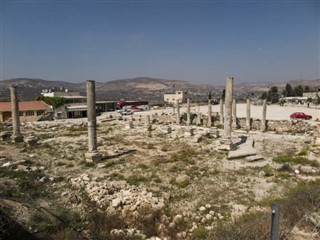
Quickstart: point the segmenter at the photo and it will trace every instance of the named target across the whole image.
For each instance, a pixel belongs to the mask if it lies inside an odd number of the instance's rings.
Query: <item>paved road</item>
[[[267,117],[266,115],[267,120],[290,120],[290,114],[294,112],[303,112],[309,115],[313,115],[313,122],[317,120],[320,121],[320,108],[308,108],[305,106],[286,106],[272,105],[268,105],[267,108]],[[262,115],[262,106],[251,105],[251,118],[256,119],[261,119]],[[166,109],[162,109],[152,110],[144,112],[134,113],[144,115],[148,114],[156,114],[154,113],[160,114],[164,112],[169,113],[173,112],[172,108],[168,108]],[[246,117],[246,104],[237,104],[237,117],[242,117],[240,118]],[[219,105],[213,105],[212,110],[213,114],[219,113],[219,109],[220,109]],[[208,110],[208,106],[200,106],[200,110],[203,114],[207,114]],[[190,108],[192,112],[196,112],[198,110],[194,106]],[[186,107],[181,107],[181,113],[186,112]]]

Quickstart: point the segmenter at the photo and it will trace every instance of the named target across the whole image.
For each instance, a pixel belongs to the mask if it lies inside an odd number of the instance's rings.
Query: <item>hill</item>
[[[213,86],[201,84],[193,84],[186,81],[178,80],[171,80],[143,77],[139,77],[137,78],[116,80],[107,82],[96,82],[97,99],[109,100],[130,99],[147,99],[153,101],[160,101],[163,97],[163,93],[177,90],[190,91],[199,95],[200,93],[207,96],[209,91],[218,91]],[[61,81],[49,81],[41,79],[20,78],[1,81],[0,84],[1,100],[9,101],[9,92],[8,90],[9,86],[13,84],[19,86],[20,100],[32,100],[41,93],[43,89],[54,89],[58,90],[63,89],[67,89],[71,91],[77,91],[85,94],[86,88],[85,82],[77,83],[73,83]]]
[[[215,86],[207,84],[196,84],[181,80],[173,80],[145,77],[136,77],[138,78],[122,79],[105,82],[96,82],[97,99],[102,100],[118,100],[122,99],[127,100],[146,99],[152,102],[161,102],[163,98],[163,94],[177,90],[189,91],[194,95],[194,99],[199,100],[205,100],[211,90],[213,97],[219,97],[224,87],[225,86]],[[32,100],[41,93],[43,89],[53,89],[58,90],[63,89],[67,89],[71,91],[78,91],[85,95],[86,87],[85,82],[77,83],[72,83],[64,81],[52,81],[34,78],[18,78],[0,81],[0,101],[9,101],[9,93],[8,89],[11,84],[19,86],[20,100]],[[315,89],[320,86],[320,79],[315,80],[295,80],[287,82],[269,83],[245,83],[235,84],[234,90],[237,97],[243,97],[250,93],[256,96],[260,96],[262,92],[269,90],[271,86],[277,86],[280,90],[284,88],[287,83],[289,83],[293,86],[303,85],[308,85],[311,89]]]

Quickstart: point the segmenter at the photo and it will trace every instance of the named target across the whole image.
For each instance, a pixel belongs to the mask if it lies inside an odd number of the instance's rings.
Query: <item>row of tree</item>
[[[261,98],[262,99],[268,99],[266,100],[272,103],[276,103],[279,102],[280,97],[302,97],[304,92],[310,92],[310,87],[306,85],[307,86],[298,85],[300,86],[293,87],[289,84],[286,84],[285,89],[280,93],[277,87],[276,86],[272,86],[269,91],[265,92],[262,93]]]

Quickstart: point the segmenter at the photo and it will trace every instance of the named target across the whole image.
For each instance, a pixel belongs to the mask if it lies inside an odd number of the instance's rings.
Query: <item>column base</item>
[[[220,140],[220,144],[221,144],[219,148],[221,150],[231,150],[233,148],[233,144],[230,138],[221,138]]]
[[[85,156],[86,162],[90,162],[97,163],[101,161],[102,159],[102,154],[100,152],[96,151],[92,152],[89,152],[85,153]]]
[[[15,134],[11,136],[11,141],[15,143],[23,142],[24,137],[20,134]]]

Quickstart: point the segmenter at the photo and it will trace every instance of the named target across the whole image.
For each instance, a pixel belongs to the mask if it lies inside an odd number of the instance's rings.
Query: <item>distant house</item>
[[[164,95],[164,101],[171,104],[175,104],[177,99],[178,101],[179,99],[179,103],[186,103],[188,98],[191,98],[191,95],[186,92],[182,91],[176,91],[175,93],[165,94]]]
[[[86,97],[81,95],[80,92],[69,92],[68,88],[64,91],[53,91],[50,89],[44,89],[41,94],[42,96],[47,97],[60,97],[65,99],[65,103],[67,104],[78,103],[86,103]]]
[[[320,97],[320,91],[316,92],[311,92],[303,93],[303,97],[310,98],[313,100],[315,100]]]
[[[45,117],[46,117],[47,114],[52,112],[51,106],[42,101],[21,101],[23,102],[19,102],[19,111],[20,121],[38,121]],[[0,122],[4,122],[12,118],[12,111],[11,102],[0,102]]]
[[[60,97],[65,99],[65,103],[64,105],[54,109],[54,119],[79,118],[87,117],[87,97],[80,94],[80,92],[71,92],[66,88],[65,91],[54,91],[50,89],[43,89],[41,95],[47,97]],[[98,115],[102,112],[115,111],[115,107],[116,103],[112,101],[96,101],[96,110]]]

